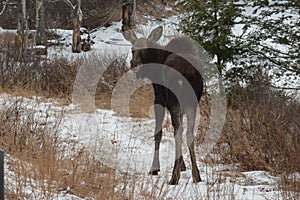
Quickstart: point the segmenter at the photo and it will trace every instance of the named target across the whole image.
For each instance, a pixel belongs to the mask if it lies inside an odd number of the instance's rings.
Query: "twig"
[[[278,86],[270,85],[272,88],[284,90],[300,90],[300,87],[293,87],[295,88],[291,87],[284,87]]]
[[[8,4],[9,0],[5,0],[7,1],[3,2],[4,5],[0,13],[1,16],[4,12],[4,11],[6,8]]]
[[[70,1],[71,0],[63,0],[63,2],[64,2],[68,5],[69,5],[73,10],[77,7],[73,5]]]

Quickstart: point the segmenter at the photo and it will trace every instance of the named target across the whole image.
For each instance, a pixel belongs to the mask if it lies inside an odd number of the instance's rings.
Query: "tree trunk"
[[[137,1],[133,0],[123,0],[122,5],[122,31],[127,31],[125,30],[133,29],[134,27],[134,16],[135,2]]]
[[[36,44],[39,45],[44,45],[46,49],[46,33],[45,28],[44,11],[44,0],[36,0],[36,39]]]
[[[74,23],[73,28],[73,37],[72,48],[72,52],[76,53],[80,53],[81,51],[81,42],[80,31],[80,27],[82,20],[81,4],[81,0],[78,0],[77,5],[75,9]]]
[[[22,40],[22,53],[25,54],[26,54],[26,50],[28,45],[28,24],[27,20],[26,5],[26,0],[22,0],[22,17],[21,24]]]

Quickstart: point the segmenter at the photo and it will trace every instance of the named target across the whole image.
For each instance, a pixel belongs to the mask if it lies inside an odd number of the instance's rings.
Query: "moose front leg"
[[[158,104],[155,104],[154,106],[155,118],[156,123],[155,127],[154,142],[155,140],[154,156],[151,169],[149,173],[151,175],[157,175],[160,170],[159,154],[160,144],[162,137],[162,125],[165,113],[165,109],[162,105]]]

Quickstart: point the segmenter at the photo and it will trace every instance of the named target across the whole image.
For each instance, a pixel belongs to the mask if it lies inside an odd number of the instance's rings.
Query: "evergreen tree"
[[[216,56],[216,62],[220,73],[228,61],[231,61],[235,53],[235,49],[234,38],[232,32],[232,28],[235,23],[235,19],[240,15],[240,11],[236,5],[234,0],[206,0],[202,1],[196,0],[185,0],[181,2],[181,4],[187,12],[181,19],[180,28],[184,33],[190,36],[202,45],[212,56]]]
[[[300,89],[300,63],[299,59],[300,35],[300,18],[299,1],[295,0],[279,1],[281,0],[255,0],[245,1],[224,0],[220,1],[210,0],[203,1],[195,0],[183,0],[181,2],[187,13],[181,18],[180,29],[185,33],[189,35],[196,40],[212,55],[217,57],[217,64],[220,71],[223,70],[223,74],[232,85],[242,83],[249,84],[257,79],[259,74],[272,79],[272,86],[276,86],[275,80],[280,80],[280,84],[287,84],[282,88]],[[230,69],[226,68],[230,65]]]
[[[300,89],[299,81],[300,69],[299,53],[300,41],[300,31],[299,27],[300,23],[299,9],[300,3],[294,0],[282,1],[271,1],[265,0],[263,1],[253,0],[251,1],[245,1],[242,7],[243,11],[241,23],[243,27],[243,32],[240,36],[236,36],[237,45],[239,49],[234,60],[234,65],[238,66],[232,69],[231,73],[227,73],[228,77],[236,79],[238,74],[242,80],[251,81],[257,73],[264,73],[274,80],[281,80],[281,85],[284,78],[284,88]]]

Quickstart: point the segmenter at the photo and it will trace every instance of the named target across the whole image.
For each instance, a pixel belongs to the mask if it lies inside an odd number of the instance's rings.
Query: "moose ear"
[[[137,38],[136,34],[132,31],[134,30],[127,30],[122,32],[123,36],[125,39],[133,44],[134,42]]]
[[[157,41],[161,38],[163,32],[163,28],[164,27],[160,26],[156,28],[150,33],[150,34],[148,38],[148,39],[156,42]]]

